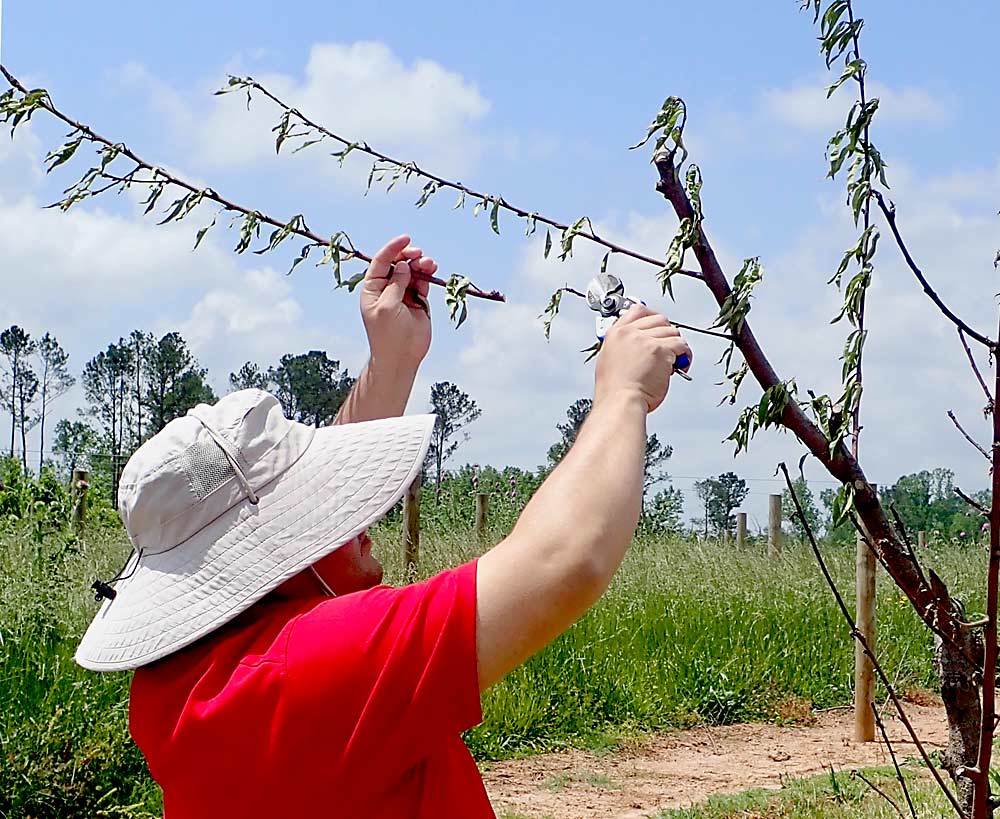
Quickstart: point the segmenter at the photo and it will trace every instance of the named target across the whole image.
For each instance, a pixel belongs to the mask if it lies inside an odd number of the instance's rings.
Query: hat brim
[[[125,670],[145,665],[175,652],[230,621],[277,586],[346,543],[387,514],[418,476],[429,446],[435,416],[419,415],[319,428],[305,452],[290,468],[263,487],[255,487],[260,503],[240,502],[181,544],[161,553],[135,555],[125,573],[134,568],[131,575],[117,583],[115,600],[106,600],[84,635],[74,658],[83,667],[98,671]]]

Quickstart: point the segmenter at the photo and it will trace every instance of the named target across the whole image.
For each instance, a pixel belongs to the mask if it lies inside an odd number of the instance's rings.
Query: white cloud
[[[301,303],[295,298],[288,278],[270,268],[251,270],[227,277],[224,282],[205,293],[190,310],[186,319],[163,318],[157,322],[157,332],[178,331],[188,341],[202,364],[210,369],[217,387],[223,390],[227,388],[227,374],[249,359],[264,367],[276,362],[281,354],[316,349],[329,350],[355,372],[364,354],[357,342],[306,322]]]
[[[484,143],[474,128],[491,107],[473,82],[429,59],[419,59],[406,64],[381,42],[356,42],[351,44],[317,43],[312,46],[301,77],[278,73],[261,73],[255,78],[280,98],[346,139],[365,141],[406,161],[415,158],[450,175],[460,175],[474,166]],[[189,147],[200,166],[207,169],[236,168],[274,158],[276,142],[271,131],[281,111],[259,96],[247,111],[245,93],[214,96],[210,92],[223,84],[222,75],[194,90],[173,88],[151,76],[141,65],[132,64],[124,68],[119,77],[127,86],[144,88],[173,131],[179,143]],[[314,171],[317,165],[334,174],[337,166],[327,153],[340,148],[330,141],[328,150],[318,145],[291,160]]]
[[[828,77],[821,80],[810,80],[787,87],[764,91],[759,98],[761,112],[783,123],[804,131],[827,131],[843,126],[850,106],[855,98],[855,87],[851,84],[844,85],[831,98],[827,100]],[[866,83],[869,98],[880,98],[878,116],[879,123],[940,125],[948,119],[946,106],[924,89],[913,86],[895,89],[878,82]]]

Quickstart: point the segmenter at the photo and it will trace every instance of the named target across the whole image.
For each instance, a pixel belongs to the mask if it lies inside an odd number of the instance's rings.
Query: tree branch
[[[832,476],[854,488],[855,506],[889,575],[906,595],[923,621],[936,630],[960,642],[961,636],[957,628],[950,598],[933,593],[925,584],[896,537],[894,531],[860,465],[841,442],[831,454],[830,442],[819,427],[807,417],[797,400],[789,400],[782,411],[781,424],[795,435],[824,466]],[[703,228],[699,224],[692,248],[701,268],[705,282],[721,309],[732,290]],[[694,209],[679,178],[673,155],[664,153],[653,158],[660,177],[656,188],[671,204],[679,220],[694,219]],[[766,391],[782,382],[759,344],[747,319],[735,334],[736,343],[759,385]]]
[[[961,819],[965,819],[965,815],[955,796],[946,784],[937,769],[933,764],[924,746],[908,718],[890,680],[862,634],[857,629],[854,621],[826,564],[811,528],[804,514],[786,466],[783,462],[778,465],[783,475],[798,516],[802,523],[814,555],[842,614],[849,626],[852,638],[858,642],[864,653],[870,660],[897,712],[901,722],[906,729],[925,764]]]
[[[362,153],[378,161],[406,171],[431,182],[440,188],[452,189],[468,197],[495,204],[501,209],[517,216],[550,226],[562,232],[567,231],[571,225],[509,203],[501,197],[479,191],[421,168],[415,162],[403,162],[379,151],[362,141],[352,141],[333,132],[285,102],[257,81],[250,78],[231,77],[230,83],[236,82],[238,86],[255,90],[267,98],[288,115],[293,117],[312,130],[339,143],[346,150]],[[645,255],[605,239],[596,234],[591,227],[588,232],[579,232],[578,236],[603,247],[612,253],[628,257],[661,268],[665,266],[665,260]],[[701,273],[689,270],[677,270],[676,274],[701,279]]]
[[[894,750],[892,744],[889,739],[886,728],[874,703],[871,706],[876,724],[878,726],[884,742],[892,760],[896,775],[899,782],[910,812],[912,819],[917,819],[917,815]]]
[[[906,819],[898,803],[894,800],[883,790],[876,785],[866,777],[859,770],[854,770],[850,773],[852,777],[860,780],[874,792],[884,799],[896,812],[900,819]]]
[[[872,193],[885,217],[897,244],[907,264],[921,285],[923,290],[939,309],[958,329],[993,351],[998,346],[996,342],[972,328],[951,311],[930,285],[923,273],[913,259],[901,235],[896,222],[895,207],[887,205],[883,195],[880,191],[873,189]]]
[[[958,335],[963,346],[972,369],[983,390],[987,401],[987,405],[985,411],[987,414],[993,411],[994,405],[994,400],[987,386],[979,368],[973,356],[969,345],[965,337],[965,334],[962,328],[957,328]]]
[[[859,441],[861,429],[861,400],[863,396],[863,380],[862,363],[864,344],[861,343],[858,348],[855,372],[858,394],[852,413],[852,456],[859,458]],[[872,174],[871,154],[869,135],[869,126],[866,122],[863,131],[864,158],[863,173],[869,187]],[[852,2],[848,0],[847,5],[848,18],[853,30],[853,43],[855,60],[861,61],[858,28],[855,24]],[[862,334],[862,342],[865,337],[865,308],[868,288],[866,284],[861,295],[857,317],[857,331]],[[859,87],[859,98],[863,111],[867,104],[866,89],[864,75],[863,69],[854,76]],[[863,229],[866,234],[870,226],[870,197],[865,197],[863,208]],[[862,262],[862,268],[867,262]]]
[[[980,512],[985,517],[989,518],[989,510],[973,499],[965,493],[958,487],[954,485],[953,491],[968,504]]]
[[[987,460],[991,460],[990,454],[977,442],[968,434],[960,424],[952,411],[948,409],[947,414],[955,426],[971,445],[973,445]]]
[[[87,140],[116,150],[117,154],[131,160],[140,169],[153,173],[153,180],[138,180],[145,184],[170,184],[218,204],[228,211],[247,216],[254,216],[258,221],[280,229],[288,228],[289,233],[304,238],[317,247],[328,247],[332,241],[303,227],[289,227],[290,222],[284,222],[225,198],[210,188],[202,189],[142,159],[122,143],[114,143],[87,126],[71,118],[55,107],[47,95],[40,101],[40,107],[84,136]],[[467,291],[469,296],[487,300],[503,302],[506,298],[498,291],[485,291],[471,285]],[[352,247],[338,244],[336,248],[348,258],[356,258],[368,263],[372,257]],[[103,173],[99,175],[113,182],[105,188],[94,191],[95,195],[119,184],[131,184],[134,170],[124,177],[117,177]],[[26,95],[31,92],[1,64],[0,71],[11,87]],[[419,271],[413,271],[413,275],[439,286],[447,286],[447,282]]]
[[[995,695],[998,652],[998,593],[1000,589],[1000,413],[993,412],[992,498],[990,513],[990,550],[987,575],[986,622],[983,637],[985,646],[982,682],[982,716],[977,763],[974,778],[974,808],[973,819],[986,819],[992,812],[989,806],[990,794],[990,781],[989,775],[993,742],[997,722],[996,718]],[[994,355],[995,374],[994,401],[1000,401],[1000,356]]]

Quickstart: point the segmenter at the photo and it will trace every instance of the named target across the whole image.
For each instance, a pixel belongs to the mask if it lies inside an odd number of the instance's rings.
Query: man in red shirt
[[[375,255],[362,289],[361,306],[371,357],[333,426],[317,430],[284,418],[276,398],[258,390],[239,391],[174,421],[134,453],[121,478],[120,509],[135,550],[118,579],[94,585],[104,602],[78,648],[77,661],[94,670],[134,669],[129,727],[164,795],[165,819],[346,817],[493,818],[480,775],[459,734],[481,720],[480,693],[570,627],[603,593],[624,556],[640,515],[647,415],[664,400],[675,358],[691,351],[668,320],[642,306],[631,308],[608,333],[596,367],[593,409],[570,452],[534,495],[511,534],[481,558],[399,590],[385,586],[365,530],[392,508],[420,470],[432,432],[433,416],[401,416],[431,336],[426,279],[438,266],[400,235]]]

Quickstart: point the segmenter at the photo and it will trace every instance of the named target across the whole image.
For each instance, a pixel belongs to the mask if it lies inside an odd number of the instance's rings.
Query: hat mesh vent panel
[[[235,475],[232,466],[221,448],[213,442],[196,442],[187,448],[182,456],[182,466],[189,477],[193,489],[201,501]]]

